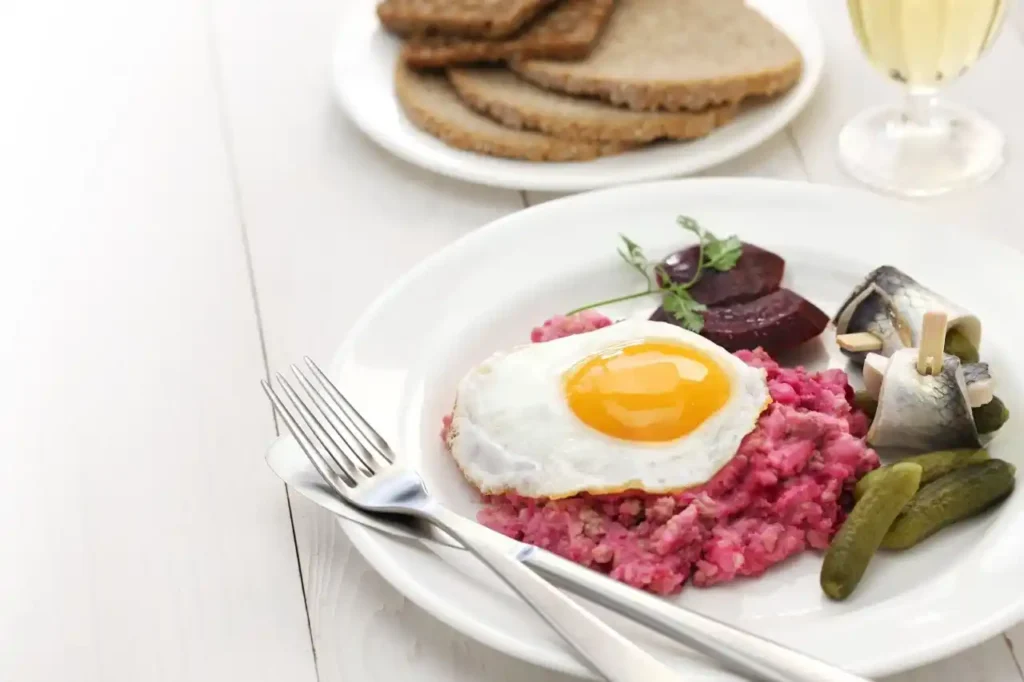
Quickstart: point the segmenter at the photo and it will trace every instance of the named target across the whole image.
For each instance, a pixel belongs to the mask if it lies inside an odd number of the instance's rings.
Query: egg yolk
[[[570,408],[578,418],[591,427],[609,436],[632,441],[667,441],[676,439],[694,430],[727,402],[730,392],[729,378],[718,363],[707,354],[694,348],[668,342],[643,342],[614,348],[584,360],[568,371],[564,378],[564,389]]]

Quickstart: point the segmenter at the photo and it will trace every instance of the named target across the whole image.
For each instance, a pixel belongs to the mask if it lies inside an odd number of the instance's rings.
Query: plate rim
[[[579,192],[688,176],[713,168],[760,147],[783,131],[805,109],[819,89],[827,61],[827,55],[822,30],[809,0],[785,0],[787,4],[798,5],[808,24],[805,49],[794,40],[804,59],[804,71],[794,89],[800,95],[788,101],[778,103],[778,113],[766,124],[745,137],[726,145],[704,151],[700,162],[688,162],[685,156],[678,162],[665,169],[644,170],[641,163],[638,168],[610,172],[598,179],[589,179],[568,174],[558,177],[538,178],[510,167],[506,172],[495,176],[485,169],[479,171],[472,165],[437,161],[433,156],[414,151],[368,123],[360,113],[364,109],[350,100],[349,90],[341,85],[340,65],[347,50],[346,16],[360,10],[363,3],[352,3],[341,19],[341,27],[336,30],[331,56],[331,88],[336,105],[361,133],[392,155],[405,162],[441,176],[482,186],[522,191]],[[525,163],[514,160],[486,157],[488,161],[515,163]],[[475,153],[451,149],[451,153],[470,154]],[[571,168],[575,164],[557,164]]]
[[[742,177],[699,177],[670,179],[605,188],[558,198],[515,211],[485,224],[431,253],[396,280],[364,308],[331,358],[329,375],[337,377],[344,358],[380,308],[390,301],[406,283],[425,271],[452,249],[484,239],[493,229],[505,229],[502,224],[525,213],[541,213],[555,206],[590,202],[595,195],[608,196],[625,193],[694,186],[732,186],[738,191],[747,188],[762,192],[774,189],[840,195],[887,204],[903,214],[913,213],[934,223],[935,229],[963,230],[954,223],[937,219],[920,206],[858,188],[830,184],[770,178]],[[495,650],[535,665],[583,679],[598,679],[566,650],[546,649],[521,641],[445,600],[442,595],[421,588],[410,571],[403,569],[388,552],[387,544],[398,541],[338,517],[336,522],[368,564],[402,595],[456,631]],[[897,674],[953,656],[999,635],[1024,620],[1024,592],[1020,597],[959,633],[955,633],[905,654],[884,658],[877,664],[850,668],[850,672],[871,677]],[[986,235],[971,234],[972,241],[1023,255],[1020,250]],[[419,546],[455,573],[459,571],[424,546]]]

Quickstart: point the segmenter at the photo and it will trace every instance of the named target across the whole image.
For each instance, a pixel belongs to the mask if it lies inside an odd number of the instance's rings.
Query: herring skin
[[[917,370],[917,349],[898,350],[892,357],[884,379],[875,416],[867,436],[868,443],[877,448],[898,448],[916,451],[927,451],[982,447],[968,398],[963,370],[959,358],[945,354],[941,372],[936,375],[920,375]]]
[[[864,281],[856,287],[839,309],[834,319],[838,334],[869,332],[882,339],[883,347],[880,353],[887,356],[902,348],[915,347],[920,343],[923,315],[932,310],[946,313],[948,320],[947,329],[957,329],[976,350],[981,344],[981,322],[975,315],[921,284],[894,266],[883,265],[868,274]],[[866,353],[842,351],[858,364],[862,364]]]

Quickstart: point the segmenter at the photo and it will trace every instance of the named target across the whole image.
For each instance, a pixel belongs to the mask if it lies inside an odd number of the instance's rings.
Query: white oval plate
[[[433,494],[456,511],[472,518],[479,505],[439,441],[439,426],[460,375],[493,351],[528,341],[530,329],[553,313],[640,288],[636,276],[615,254],[621,231],[642,245],[653,259],[692,241],[673,222],[678,213],[690,215],[720,236],[734,234],[782,254],[787,259],[786,284],[830,313],[871,268],[886,262],[897,266],[981,315],[985,328],[982,352],[998,380],[998,393],[1014,415],[989,448],[993,456],[1024,464],[1020,446],[1024,429],[1024,364],[1019,359],[1019,340],[1024,337],[1024,321],[1005,307],[1024,298],[1024,257],[1012,249],[939,225],[906,204],[871,194],[826,186],[753,179],[695,179],[629,186],[570,197],[521,211],[473,232],[417,266],[368,309],[338,353],[330,371],[406,461],[421,470]],[[886,675],[947,656],[997,634],[1024,616],[1024,493],[1018,492],[995,512],[947,530],[909,552],[878,555],[855,595],[843,604],[824,599],[818,584],[821,556],[808,552],[769,571],[765,576],[707,589],[685,588],[675,602],[865,675]],[[438,554],[342,521],[343,528],[369,563],[408,598],[464,634],[521,659],[579,675],[587,674],[564,644],[523,604],[464,553],[444,549]],[[627,633],[694,681],[736,679],[666,640],[626,623]],[[825,337],[803,349],[798,359],[815,368],[846,365]]]
[[[577,191],[628,183],[691,174],[740,155],[776,134],[798,114],[816,89],[824,64],[824,50],[821,36],[806,0],[747,0],[790,36],[804,56],[805,70],[799,83],[787,94],[770,103],[745,112],[734,121],[702,139],[683,143],[668,143],[586,162],[546,163],[502,159],[455,149],[413,126],[403,114],[393,92],[393,77],[400,41],[381,30],[374,10],[375,0],[351,0],[346,6],[334,53],[334,89],[338,102],[360,129],[388,151],[405,160],[442,175],[480,184],[524,190]]]

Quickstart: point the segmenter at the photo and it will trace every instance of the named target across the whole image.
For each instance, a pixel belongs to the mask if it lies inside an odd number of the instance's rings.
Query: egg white
[[[611,493],[637,489],[659,494],[693,487],[709,481],[735,455],[744,436],[755,428],[758,417],[771,401],[764,369],[751,367],[721,347],[698,335],[667,323],[647,320],[626,320],[595,331],[496,353],[469,371],[458,384],[448,444],[452,455],[466,478],[484,494],[515,492],[523,496],[561,498],[584,492]],[[726,403],[691,432],[669,442],[628,441],[609,436],[585,424],[571,411],[563,391],[563,374],[582,360],[614,345],[635,341],[673,342],[699,349],[719,364],[729,378],[730,395]]]

